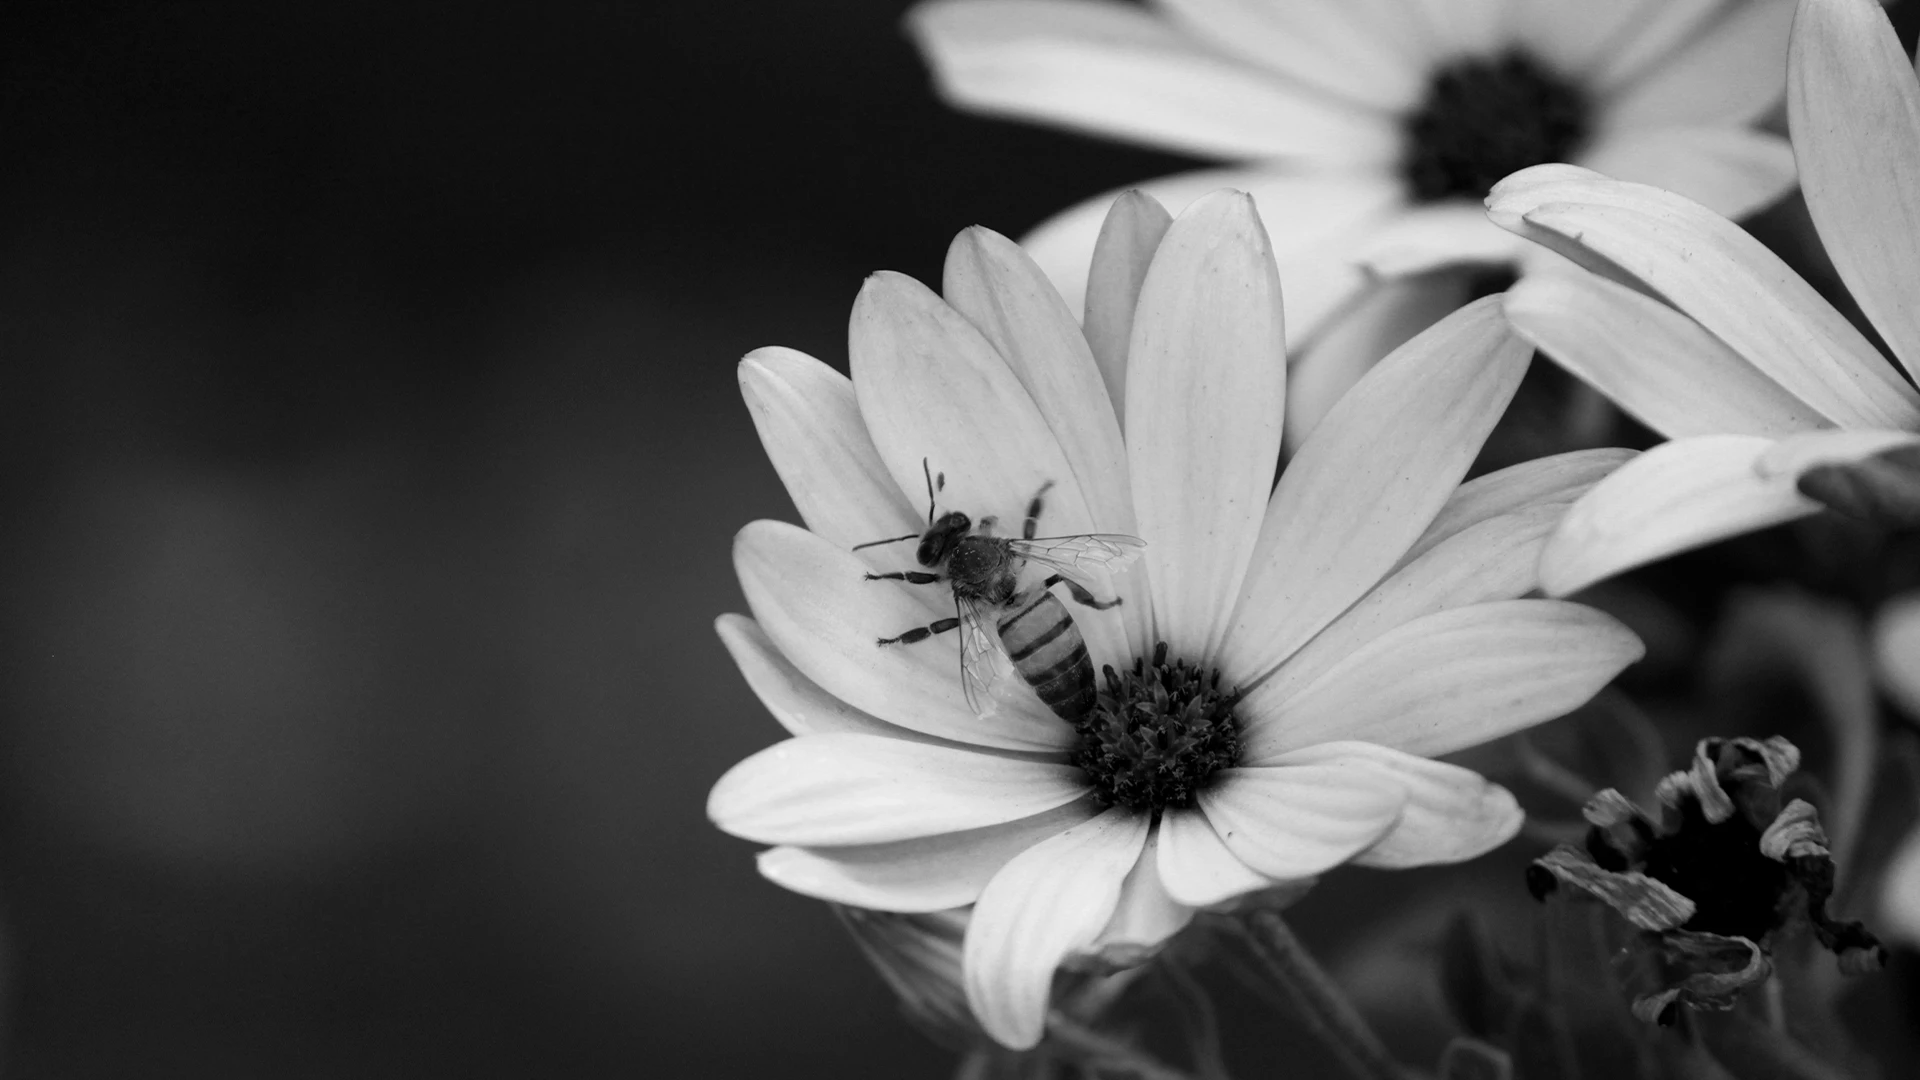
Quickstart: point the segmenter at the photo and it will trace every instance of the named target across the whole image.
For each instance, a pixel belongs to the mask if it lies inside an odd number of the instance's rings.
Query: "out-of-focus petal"
[[[933,742],[931,737],[877,719],[839,700],[810,680],[779,652],[765,632],[749,617],[728,613],[717,618],[714,628],[752,690],[778,722],[793,736],[835,732],[852,732]]]
[[[1452,534],[1400,568],[1280,665],[1273,675],[1249,688],[1237,709],[1250,726],[1280,714],[1287,700],[1373,639],[1412,620],[1454,608],[1522,597],[1538,587],[1537,561],[1547,538],[1565,513],[1567,502],[1543,502],[1481,520]]]
[[[1729,6],[1725,18],[1630,82],[1621,86],[1601,104],[1601,124],[1607,128],[1658,127],[1681,125],[1742,125],[1759,120],[1778,104],[1784,91],[1788,35],[1793,21],[1794,0],[1746,0]]]
[[[1013,859],[992,879],[976,904],[966,935],[963,954],[967,999],[985,1031],[1002,1044],[1018,1050],[1034,1046],[1043,1036],[1052,977],[1062,959],[1089,946],[1109,922],[1119,903],[1123,882],[1138,860],[1148,835],[1149,816],[1116,808],[1035,846]]]
[[[1612,10],[1617,18],[1615,39],[1605,43],[1591,42],[1588,47],[1594,49],[1595,61],[1588,74],[1590,84],[1603,93],[1613,91],[1638,78],[1701,35],[1704,29],[1730,8],[1726,0],[1623,0],[1613,3],[1584,5]],[[1582,0],[1553,0],[1557,5],[1581,4]],[[1563,25],[1559,32],[1573,32],[1573,26]]]
[[[949,249],[943,284],[945,299],[979,329],[1028,392],[1069,463],[1094,523],[1090,531],[1135,534],[1136,524],[1120,423],[1083,332],[1042,272],[1018,245],[996,232],[977,226],[961,232]],[[1124,641],[1088,642],[1095,655],[1137,655],[1150,644],[1152,613],[1145,591],[1123,576],[1112,584],[1136,600],[1111,613],[1076,612],[1075,619],[1084,635],[1090,627],[1107,632],[1116,621],[1127,626]],[[1042,519],[1043,535],[1058,535],[1065,531],[1051,516]],[[1017,528],[1011,519],[1006,523],[1009,533]]]
[[[1045,122],[1156,147],[1223,159],[1293,158],[1346,164],[1390,162],[1398,149],[1399,134],[1386,114],[1321,94],[1229,58],[1184,35],[1166,20],[1132,5],[1102,0],[929,0],[910,11],[906,25],[932,69],[937,90],[954,105],[979,112]]]
[[[1296,452],[1327,412],[1377,362],[1468,300],[1469,277],[1462,272],[1440,271],[1436,273],[1379,281],[1349,308],[1336,315],[1304,351],[1289,362],[1286,419],[1283,430],[1283,444],[1289,455]]]
[[[1288,175],[1273,168],[1210,170],[1179,174],[1134,185],[1177,215],[1202,195],[1224,188],[1246,191],[1254,197],[1286,285],[1286,320],[1295,341],[1308,339],[1322,322],[1358,292],[1366,278],[1351,261],[1351,246],[1378,222],[1387,218],[1404,200],[1400,182],[1386,170]],[[1046,221],[1020,241],[1060,290],[1070,310],[1083,310],[1090,254],[1116,191],[1084,201]]]
[[[1600,448],[1563,453],[1522,463],[1470,480],[1457,488],[1426,530],[1401,561],[1403,566],[1459,532],[1492,518],[1537,506],[1568,505],[1631,458],[1636,452],[1618,448]]]
[[[1291,750],[1339,739],[1365,740],[1421,756],[1436,756],[1468,747],[1564,714],[1586,701],[1644,651],[1639,639],[1610,616],[1582,605],[1550,600],[1507,600],[1451,609],[1417,619],[1375,637],[1272,712],[1251,718],[1242,737],[1242,762],[1264,766]]]
[[[707,813],[717,826],[733,835],[765,843],[822,846],[883,843],[982,828],[1036,815],[1082,798],[1088,791],[1083,773],[1073,766],[852,733],[839,733],[791,738],[747,758],[725,773],[709,793]]]
[[[1904,941],[1909,947],[1920,946],[1920,827],[1911,830],[1887,863],[1880,889],[1880,908],[1876,924],[1888,937]]]
[[[1842,426],[1920,428],[1920,396],[1907,386],[1864,337],[1781,260],[1748,234],[1689,199],[1643,185],[1620,182],[1573,166],[1551,165],[1525,169],[1497,183],[1487,203],[1492,220],[1554,249],[1598,272],[1626,275],[1643,283],[1740,353],[1774,381]]]
[[[1256,871],[1273,879],[1314,876],[1342,863],[1379,840],[1396,822],[1407,799],[1403,786],[1373,770],[1347,762],[1268,768],[1239,767],[1221,771],[1199,796],[1199,805],[1229,851]]]
[[[1357,864],[1385,868],[1398,868],[1458,862],[1480,856],[1513,838],[1525,817],[1511,793],[1469,769],[1424,758],[1368,742],[1336,741],[1295,750],[1276,760],[1276,766],[1350,763],[1379,771],[1403,786],[1408,799],[1396,824],[1380,840],[1354,858]]]
[[[1155,0],[1155,5],[1196,36],[1246,61],[1355,104],[1398,113],[1418,103],[1425,90],[1423,65],[1414,62],[1404,38],[1396,40],[1394,23],[1407,23],[1400,8],[1400,4],[1371,4],[1354,0],[1295,0],[1282,4],[1252,0]]]
[[[1920,722],[1920,593],[1908,593],[1887,602],[1876,615],[1873,630],[1874,663],[1881,682],[1888,693],[1913,721]]]
[[[1507,327],[1494,296],[1460,309],[1394,352],[1366,375],[1332,410],[1289,465],[1273,493],[1220,663],[1228,682],[1245,687],[1259,679],[1379,581],[1395,565],[1444,504],[1518,386],[1532,350]]]
[[[1497,55],[1509,45],[1514,36],[1514,27],[1510,14],[1514,0],[1407,0],[1402,6],[1411,18],[1420,20],[1435,56],[1444,58],[1462,55]]]
[[[1656,300],[1605,278],[1571,269],[1530,275],[1505,294],[1504,309],[1515,330],[1565,368],[1602,392],[1628,413],[1669,438],[1720,433],[1777,436],[1831,426],[1831,422],[1811,406],[1792,395],[1693,320]]]
[[[999,351],[968,319],[920,283],[899,273],[881,272],[868,278],[855,302],[849,328],[849,351],[855,391],[875,445],[903,492],[926,488],[923,461],[946,483],[936,500],[940,509],[965,511],[975,522],[994,517],[1003,536],[1018,530],[1033,496],[1050,483],[1040,524],[1043,536],[1121,530],[1096,519],[1076,472],[1042,411]],[[1079,610],[1074,616],[1096,664],[1123,663],[1131,653],[1119,611]],[[1073,404],[1061,402],[1059,412],[1071,412]]]
[[[1158,830],[1157,857],[1161,879],[1170,895],[1180,902],[1196,907],[1206,907],[1240,895],[1270,886],[1274,881],[1256,872],[1229,851],[1203,812],[1193,808],[1165,810]]]
[[[1097,815],[1091,799],[1083,798],[1044,813],[998,825],[886,843],[814,848],[783,846],[770,849],[757,856],[761,875],[788,889],[823,900],[879,910],[902,912],[933,912],[972,904],[994,874],[1018,853]]]
[[[806,354],[783,347],[767,347],[750,352],[739,364],[738,376],[742,394],[768,456],[809,529],[843,547],[921,530],[926,524],[909,500],[905,499],[871,442],[848,378]]]
[[[1629,569],[1686,550],[1814,513],[1821,505],[1797,492],[1792,477],[1763,477],[1755,466],[1772,441],[1758,436],[1724,435],[1695,437],[1659,445],[1616,471],[1575,504],[1543,551],[1540,566],[1542,588],[1550,595],[1565,595]]]
[[[1616,178],[1679,193],[1728,218],[1742,219],[1772,204],[1792,190],[1796,176],[1793,149],[1786,139],[1769,132],[1726,126],[1627,128],[1602,136],[1577,164]]]
[[[1609,82],[1617,82],[1624,76],[1613,72],[1625,51],[1639,68],[1671,50],[1677,42],[1670,28],[1651,25],[1658,20],[1655,13],[1669,7],[1694,8],[1702,6],[1702,0],[1615,0],[1597,4],[1587,0],[1527,0],[1512,5],[1511,16],[1519,43],[1530,55],[1537,56],[1554,68],[1589,84],[1607,73]],[[1697,18],[1680,23],[1682,34],[1697,26]]]
[[[1483,207],[1474,201],[1460,199],[1413,206],[1374,229],[1354,246],[1349,256],[1376,277],[1401,277],[1464,264],[1497,265],[1512,262],[1526,249],[1525,243],[1488,221]]]
[[[1882,8],[1865,0],[1806,0],[1800,6],[1789,63],[1789,116],[1808,206],[1825,248],[1852,295],[1910,374],[1920,377],[1920,87]]]
[[[1249,196],[1225,191],[1200,200],[1173,222],[1143,283],[1130,349],[1126,432],[1137,519],[1148,545],[1143,557],[1152,593],[1157,637],[1197,662],[1214,655],[1253,551],[1280,447],[1286,358],[1279,278],[1263,228]]]
[[[760,521],[741,529],[733,548],[737,574],[758,623],[782,654],[805,676],[829,694],[870,715],[947,740],[1021,750],[1055,750],[1071,745],[1074,733],[1035,697],[1011,700],[990,716],[978,716],[967,704],[960,685],[959,643],[944,635],[912,645],[878,646],[877,640],[928,623],[929,613],[906,589],[887,582],[862,580],[867,568],[857,557],[806,531],[784,523]]]
[[[1152,195],[1130,189],[1115,198],[1101,225],[1090,261],[1085,305],[1084,334],[1100,370],[1118,423],[1124,420],[1124,395],[1127,354],[1138,296],[1154,254],[1173,219]]]

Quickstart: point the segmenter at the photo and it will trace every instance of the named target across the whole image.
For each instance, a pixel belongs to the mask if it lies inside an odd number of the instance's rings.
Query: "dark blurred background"
[[[945,111],[897,26],[904,0],[691,4],[97,6],[11,3],[0,8],[0,657],[0,1060],[8,1076],[940,1076],[950,1061],[908,1028],[824,908],[758,880],[751,850],[705,822],[705,790],[733,762],[779,737],[710,633],[714,615],[743,608],[729,563],[731,534],[750,518],[793,515],[736,394],[734,362],[754,346],[790,344],[843,367],[847,307],[868,271],[892,267],[933,282],[952,233],[978,222],[1015,235],[1080,195],[1182,166],[1180,160]],[[1317,947],[1338,953],[1386,890],[1342,888],[1338,876],[1298,910]],[[1442,870],[1395,881],[1448,889]]]

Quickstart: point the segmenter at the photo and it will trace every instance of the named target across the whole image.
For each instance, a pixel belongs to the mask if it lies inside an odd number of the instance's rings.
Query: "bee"
[[[896,580],[918,585],[949,583],[956,615],[876,641],[879,646],[909,645],[960,628],[962,685],[969,706],[982,715],[991,710],[983,704],[1008,663],[1055,714],[1072,724],[1090,713],[1096,701],[1094,670],[1085,642],[1069,611],[1049,589],[1062,584],[1077,603],[1100,611],[1116,607],[1122,599],[1099,600],[1084,578],[1089,570],[1121,568],[1138,555],[1145,542],[1136,537],[1117,534],[1084,534],[1049,537],[1035,536],[1051,480],[1042,486],[1029,503],[1020,539],[992,536],[995,518],[988,516],[976,522],[960,510],[935,516],[936,490],[944,488],[944,472],[936,481],[924,459],[929,495],[928,527],[924,532],[857,545],[853,550],[917,539],[916,560],[928,570],[865,574],[865,580]],[[1053,572],[1036,586],[1023,588],[1019,577],[1030,562]]]

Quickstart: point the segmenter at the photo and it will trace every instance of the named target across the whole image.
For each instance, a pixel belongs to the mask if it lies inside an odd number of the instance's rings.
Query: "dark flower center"
[[[1435,71],[1422,106],[1405,120],[1409,148],[1403,166],[1413,194],[1418,201],[1436,201],[1452,197],[1483,198],[1492,185],[1511,173],[1533,165],[1568,160],[1589,132],[1590,108],[1583,91],[1521,54],[1510,53],[1497,58],[1469,57]]]
[[[1087,774],[1100,805],[1145,810],[1192,807],[1196,796],[1218,770],[1235,764],[1239,751],[1239,727],[1232,710],[1240,695],[1219,689],[1219,671],[1205,672],[1181,659],[1168,663],[1166,643],[1156,645],[1151,664],[1137,657],[1130,671],[1116,672],[1110,665],[1104,669],[1106,683],[1093,710],[1075,726],[1080,738],[1070,760]]]
[[[1782,922],[1781,899],[1791,882],[1787,866],[1760,853],[1760,831],[1741,813],[1715,825],[1707,821],[1697,800],[1689,799],[1681,805],[1681,828],[1653,840],[1645,856],[1645,872],[1696,903],[1696,912],[1684,929],[1759,940]]]

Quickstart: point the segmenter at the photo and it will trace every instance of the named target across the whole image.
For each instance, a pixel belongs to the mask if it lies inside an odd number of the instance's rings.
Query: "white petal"
[[[998,825],[886,843],[814,848],[783,846],[764,851],[756,858],[762,875],[784,888],[823,900],[872,909],[899,912],[934,912],[972,904],[995,873],[1021,852],[1097,815],[1090,798],[1082,798],[1045,813]]]
[[[1730,219],[1744,218],[1778,201],[1793,189],[1796,174],[1792,146],[1783,138],[1769,132],[1727,127],[1664,127],[1622,130],[1603,137],[1579,159],[1577,164],[1617,178],[1679,193]]]
[[[1880,888],[1878,925],[1889,938],[1905,942],[1909,947],[1920,946],[1920,827],[1912,828],[1888,861]]]
[[[1112,963],[1130,963],[1142,959],[1192,921],[1196,906],[1181,903],[1172,896],[1163,882],[1156,855],[1158,829],[1150,835],[1143,851],[1124,881],[1116,910],[1090,950]]]
[[[1109,921],[1118,904],[1124,880],[1137,862],[1147,837],[1150,817],[1118,807],[1033,847],[1008,863],[990,882],[977,903],[965,939],[963,956],[967,999],[985,1031],[1003,1045],[1019,1050],[1035,1046],[1043,1034],[1052,979],[1061,959],[1090,945]]]
[[[1500,53],[1511,41],[1514,31],[1509,12],[1511,8],[1528,0],[1409,0],[1403,4],[1409,15],[1422,21],[1435,54],[1442,57],[1465,55],[1489,56]]]
[[[1842,426],[1920,428],[1920,400],[1861,334],[1774,254],[1731,223],[1684,197],[1645,186],[1620,182],[1571,166],[1539,166],[1515,174],[1498,183],[1488,201],[1489,217],[1592,268],[1628,274],[1696,320],[1783,387]]]
[[[1093,519],[1091,531],[1133,535],[1137,530],[1119,419],[1084,334],[1040,269],[1012,240],[979,226],[962,231],[950,247],[943,281],[944,299],[982,331],[1029,394],[1065,456]],[[1129,636],[1094,653],[1136,655],[1150,644],[1151,614],[1149,603],[1139,587],[1123,587],[1123,592],[1138,599],[1116,611]],[[1076,621],[1082,631],[1109,626],[1115,618],[1076,610]],[[1060,535],[1053,518],[1042,535]]]
[[[1467,525],[1412,559],[1280,665],[1272,676],[1251,687],[1237,708],[1250,730],[1280,715],[1291,697],[1376,637],[1415,619],[1459,607],[1521,597],[1538,587],[1537,561],[1549,535],[1565,514],[1567,503],[1545,501]]]
[[[1920,377],[1920,174],[1920,88],[1881,7],[1856,0],[1809,0],[1801,5],[1789,66],[1789,115],[1808,206],[1826,249],[1853,296],[1910,374]]]
[[[848,731],[931,742],[928,736],[881,721],[835,698],[805,676],[785,658],[753,619],[733,613],[717,618],[715,630],[751,688],[773,716],[792,736]]]
[[[1443,271],[1376,282],[1360,299],[1333,319],[1289,365],[1283,444],[1288,455],[1295,453],[1334,405],[1380,360],[1468,300],[1469,275],[1459,272]]]
[[[1252,200],[1238,192],[1222,192],[1199,200],[1169,228],[1144,282],[1129,350],[1127,442],[1140,535],[1148,541],[1143,560],[1152,591],[1157,638],[1196,663],[1213,656],[1252,553],[1280,448],[1286,358],[1279,276]]]
[[[1274,880],[1256,872],[1229,851],[1203,812],[1197,809],[1171,809],[1164,812],[1159,826],[1157,859],[1160,875],[1170,895],[1180,902],[1197,907],[1206,907],[1274,884]]]
[[[1180,174],[1133,185],[1160,202],[1176,216],[1202,195],[1227,187],[1253,195],[1286,283],[1286,320],[1295,341],[1303,339],[1362,286],[1365,277],[1349,256],[1354,240],[1392,213],[1404,199],[1399,181],[1387,171],[1332,173],[1316,171],[1293,175],[1272,169],[1222,169]],[[1056,215],[1022,239],[1022,244],[1056,284],[1071,310],[1083,309],[1090,252],[1116,192],[1108,192]]]
[[[1336,741],[1297,749],[1276,760],[1278,766],[1347,763],[1379,771],[1401,785],[1409,798],[1396,824],[1384,837],[1354,858],[1357,864],[1385,868],[1400,868],[1458,862],[1478,857],[1514,837],[1525,817],[1511,793],[1471,770],[1366,742]]]
[[[1088,793],[1084,775],[1074,766],[851,733],[789,738],[734,765],[710,791],[707,812],[716,825],[732,835],[769,844],[831,845],[874,844],[981,828],[1029,817],[1070,803]]]
[[[1819,466],[1851,464],[1905,446],[1920,444],[1920,435],[1896,431],[1848,430],[1807,433],[1779,440],[1765,450],[1755,462],[1756,473],[1763,478],[1781,477],[1795,479],[1808,470]]]
[[[1295,85],[1207,48],[1152,14],[1131,5],[1099,0],[932,0],[911,10],[906,24],[933,71],[938,91],[957,107],[1048,123],[1202,156],[1236,159],[1301,157],[1327,162],[1380,163],[1392,161],[1400,136],[1385,115]]]
[[[1452,609],[1416,619],[1372,639],[1271,713],[1252,720],[1242,736],[1242,762],[1264,766],[1290,750],[1338,739],[1365,740],[1425,757],[1448,753],[1560,716],[1581,705],[1644,651],[1638,639],[1610,616],[1579,604],[1546,600],[1506,600]]]
[[[1497,265],[1513,262],[1527,245],[1487,220],[1484,208],[1474,201],[1462,199],[1413,206],[1376,228],[1355,247],[1350,257],[1378,277],[1400,277],[1464,264]]]
[[[1414,62],[1404,40],[1395,40],[1392,22],[1407,22],[1400,11],[1383,12],[1384,5],[1344,0],[1292,0],[1283,4],[1252,0],[1156,0],[1155,5],[1199,38],[1251,64],[1264,67],[1337,98],[1396,113],[1416,105],[1426,90],[1423,65]]]
[[[937,500],[940,509],[964,511],[977,522],[992,516],[1000,535],[1018,535],[1032,497],[1049,483],[1039,527],[1041,536],[1123,530],[1095,519],[1078,476],[1041,409],[997,349],[965,317],[919,283],[903,275],[885,272],[869,277],[856,300],[850,323],[849,348],[855,389],[873,441],[903,492],[925,488],[924,462],[946,483]],[[1074,618],[1097,665],[1124,662],[1130,654],[1119,612],[1076,608]],[[1064,418],[1075,405],[1055,398],[1055,414]]]
[[[1683,125],[1743,125],[1760,120],[1778,104],[1784,91],[1788,37],[1794,14],[1794,0],[1743,0],[1702,34],[1646,71],[1643,75],[1620,87],[1600,105],[1602,127],[1613,129]]]
[[[1525,51],[1582,83],[1592,82],[1595,70],[1618,54],[1624,42],[1638,43],[1640,29],[1646,25],[1649,12],[1674,0],[1612,0],[1596,3],[1591,0],[1524,0],[1515,4],[1511,13],[1515,32]],[[1684,4],[1695,0],[1679,0]]]
[[[794,666],[827,693],[874,717],[948,740],[1014,749],[1047,750],[1070,746],[1075,734],[1034,696],[1008,701],[992,716],[980,717],[967,705],[959,682],[959,643],[947,634],[911,645],[879,646],[877,640],[928,623],[929,613],[911,594],[912,587],[862,579],[867,567],[851,553],[805,531],[783,523],[761,521],[746,526],[736,539],[734,557],[742,588],[761,628]]]
[[[1876,615],[1873,632],[1875,665],[1882,684],[1891,698],[1916,722],[1920,722],[1920,593],[1909,593],[1886,602]]]
[[[1173,218],[1152,196],[1131,189],[1115,198],[1101,225],[1090,260],[1085,307],[1084,334],[1097,363],[1118,422],[1124,419],[1124,396],[1127,353],[1138,296],[1154,254]]]
[[[1221,771],[1199,796],[1200,806],[1229,851],[1258,872],[1273,878],[1299,878],[1323,873],[1375,843],[1394,826],[1406,802],[1404,787],[1379,773],[1347,762],[1270,768],[1235,768]]]
[[[1230,683],[1250,686],[1380,580],[1396,564],[1446,501],[1515,391],[1532,350],[1508,329],[1494,296],[1457,311],[1383,360],[1338,403],[1288,466],[1272,496],[1221,665]]]
[[[1594,274],[1573,270],[1531,274],[1506,294],[1504,309],[1514,328],[1553,360],[1613,400],[1634,417],[1669,438],[1722,433],[1776,436],[1832,426],[1827,417],[1792,395],[1693,320],[1652,298]]]
[[[1759,436],[1697,436],[1657,446],[1615,472],[1575,504],[1543,551],[1540,568],[1543,589],[1550,595],[1565,595],[1629,569],[1687,550],[1814,513],[1821,505],[1797,492],[1792,477],[1763,477],[1755,466],[1772,441]]]
[[[1464,529],[1499,516],[1538,506],[1568,505],[1635,455],[1634,451],[1616,448],[1599,448],[1563,453],[1514,465],[1476,478],[1458,487],[1427,529],[1402,560],[1402,566]]]
[[[769,457],[809,529],[843,547],[921,530],[926,526],[918,510],[902,495],[873,446],[848,379],[822,362],[790,348],[768,347],[747,354],[737,369],[742,394]]]
[[[1705,28],[1729,9],[1726,0],[1627,0],[1618,3],[1586,4],[1591,7],[1611,8],[1619,21],[1617,37],[1601,48],[1587,77],[1589,84],[1602,92],[1615,91],[1656,66],[1702,34]],[[1572,32],[1573,27],[1563,27],[1561,32]]]

